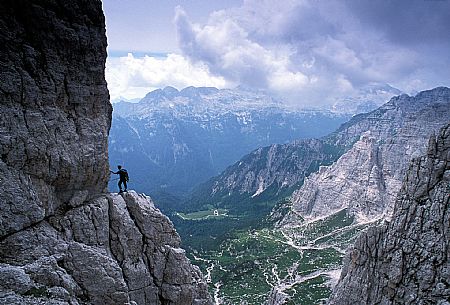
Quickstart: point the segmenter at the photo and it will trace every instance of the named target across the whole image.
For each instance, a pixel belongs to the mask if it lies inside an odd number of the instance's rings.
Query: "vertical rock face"
[[[2,186],[0,235],[10,234],[39,221],[58,210],[64,202],[86,198],[105,189],[108,177],[107,136],[110,127],[111,109],[104,73],[106,54],[106,38],[100,1],[21,1],[5,0],[0,3],[0,66],[0,177]]]
[[[292,200],[294,204],[294,212],[307,217],[312,217],[321,216],[348,206],[358,212],[362,210],[368,215],[373,216],[378,216],[384,212],[386,198],[385,191],[386,188],[383,179],[381,153],[377,145],[377,141],[367,133],[362,136],[347,153],[340,157],[336,163],[328,167],[321,167],[319,171],[310,176],[299,190],[294,192],[292,196]]]
[[[384,226],[371,228],[359,237],[352,249],[348,250],[340,280],[328,304],[449,304],[450,294],[450,171],[450,125],[446,125],[436,139],[432,137],[429,143],[427,156],[413,160],[396,201],[392,221]]]
[[[120,195],[104,194],[108,178],[107,136],[110,127],[111,111],[104,74],[106,51],[105,25],[100,1],[78,0],[74,1],[52,0],[6,0],[0,2],[0,281],[0,304],[128,304],[134,302],[140,304],[210,304],[207,287],[198,268],[191,265],[180,246],[180,240],[170,221],[156,209],[150,199],[131,192]]]

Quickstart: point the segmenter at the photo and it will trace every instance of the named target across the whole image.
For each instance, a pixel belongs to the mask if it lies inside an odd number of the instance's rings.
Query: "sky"
[[[107,28],[108,54],[106,73],[111,99],[143,97],[149,91],[167,86],[172,86],[179,89],[189,86],[212,86],[220,88],[232,88],[239,86],[265,90],[292,104],[300,106],[323,106],[345,97],[358,95],[361,91],[371,86],[388,84],[409,94],[438,86],[450,86],[450,0],[249,0],[183,0],[127,0],[103,0]]]

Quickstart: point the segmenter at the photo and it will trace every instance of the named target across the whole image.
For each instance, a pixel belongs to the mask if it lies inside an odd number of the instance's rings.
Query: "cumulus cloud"
[[[196,62],[206,63],[213,74],[222,76],[233,82],[253,87],[265,88],[282,91],[305,86],[311,82],[310,78],[297,69],[289,69],[292,65],[289,58],[292,50],[282,47],[275,50],[269,49],[250,39],[247,31],[239,24],[238,20],[234,20],[222,11],[212,15],[207,26],[201,27],[190,22],[185,12],[179,6],[176,11],[175,22],[177,27],[180,47],[184,54]]]
[[[181,89],[190,86],[214,86],[220,88],[234,85],[225,80],[223,77],[211,75],[207,66],[203,63],[191,63],[191,61],[180,55],[174,54],[169,54],[165,57],[158,57],[150,56],[136,57],[131,52],[127,56],[119,57],[108,57],[106,65],[106,78],[112,100],[124,96],[128,98],[133,98],[142,97],[148,92],[157,88],[161,88],[169,85]]]
[[[363,0],[359,1],[261,0],[246,0],[241,7],[212,13],[207,23],[202,25],[193,23],[181,7],[176,8],[174,21],[177,29],[179,46],[183,55],[197,64],[205,64],[212,74],[230,82],[255,87],[264,88],[302,105],[320,105],[330,102],[337,97],[354,92],[367,85],[375,83],[389,83],[403,90],[420,90],[435,85],[440,85],[450,79],[450,53],[448,33],[450,26],[450,1],[377,1]]]

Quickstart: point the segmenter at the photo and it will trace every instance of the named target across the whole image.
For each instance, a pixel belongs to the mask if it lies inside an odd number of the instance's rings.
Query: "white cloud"
[[[445,39],[449,10],[444,10],[449,4],[415,0],[411,4],[398,1],[387,6],[379,1],[362,0],[357,2],[334,0],[317,1],[313,0],[244,0],[242,6],[213,12],[205,24],[193,23],[181,7],[176,8],[174,21],[181,55],[170,54],[163,58],[149,56],[137,58],[132,55],[118,58],[108,58],[106,74],[111,96],[116,97],[120,95],[130,98],[142,96],[151,90],[169,85],[180,89],[187,86],[213,86],[221,88],[241,85],[265,89],[293,103],[303,106],[319,106],[333,103],[337,98],[355,95],[359,90],[375,83],[387,83],[406,91],[426,89],[434,85],[447,85],[450,78],[450,39]],[[417,34],[409,28],[418,13],[424,13],[426,31],[418,24],[414,25]],[[410,14],[396,14],[403,5]],[[427,40],[425,33],[438,31]],[[437,13],[439,18],[431,19]]]
[[[429,65],[431,57],[429,53],[423,53],[424,49],[390,40],[392,36],[381,22],[378,27],[362,18],[368,13],[350,9],[351,2],[296,0],[245,0],[242,7],[218,11],[211,14],[207,23],[203,25],[192,23],[182,8],[178,7],[175,13],[175,24],[177,28],[179,46],[183,54],[194,62],[206,64],[212,73],[234,83],[266,89],[281,96],[290,101],[304,106],[321,105],[333,102],[337,97],[354,94],[360,89],[372,83],[388,83],[403,89],[409,88],[411,82],[425,84],[431,79],[429,75],[442,77],[449,74],[438,67]],[[373,4],[380,12],[384,11],[383,4]],[[444,60],[448,55],[442,53]],[[443,43],[443,48],[449,44]]]
[[[175,54],[168,54],[167,57],[156,57],[150,56],[136,57],[129,53],[128,56],[120,57],[108,57],[106,65],[106,78],[112,100],[122,96],[129,98],[143,97],[148,92],[157,88],[161,88],[169,85],[181,89],[190,86],[212,86],[220,88],[228,87],[233,85],[225,80],[223,77],[211,75],[207,66],[203,63],[192,63],[183,56]]]
[[[211,72],[235,83],[265,89],[289,101],[306,106],[314,106],[327,102],[327,96],[336,93],[342,94],[343,78],[346,82],[345,91],[353,88],[349,77],[340,77],[344,72],[335,70],[348,70],[355,74],[354,70],[359,70],[364,65],[355,51],[347,47],[345,43],[327,36],[323,37],[317,36],[332,27],[328,22],[319,19],[320,15],[317,8],[310,6],[307,1],[283,1],[276,4],[271,0],[257,1],[245,1],[243,8],[216,12],[210,16],[208,23],[203,26],[191,23],[182,8],[177,7],[175,21],[177,29],[180,48],[185,56],[198,63],[204,63],[209,67]],[[315,20],[317,25],[312,27],[319,32],[308,33],[308,22]]]
[[[208,24],[202,27],[191,23],[183,10],[179,6],[176,11],[175,22],[178,30],[180,47],[186,56],[197,62],[206,63],[213,73],[220,75],[233,82],[248,86],[267,89],[279,92],[298,90],[306,86],[311,82],[310,78],[298,69],[294,69],[290,57],[292,50],[286,46],[280,46],[274,49],[265,47],[249,38],[249,33],[235,20],[227,15],[225,11],[217,12],[210,17]]]

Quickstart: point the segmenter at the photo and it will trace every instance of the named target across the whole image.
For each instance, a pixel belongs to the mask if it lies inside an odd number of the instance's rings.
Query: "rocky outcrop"
[[[149,198],[132,192],[120,194],[101,195],[60,215],[54,215],[43,221],[17,233],[3,238],[0,244],[0,278],[4,279],[0,287],[0,304],[35,304],[41,302],[55,302],[55,304],[124,304],[134,300],[137,304],[210,304],[207,287],[198,268],[191,265],[180,245],[180,239],[169,219],[156,209]]]
[[[352,214],[364,220],[390,216],[396,196],[400,188],[410,160],[426,152],[426,143],[430,134],[436,134],[440,127],[448,122],[450,115],[450,89],[441,87],[431,90],[422,92],[414,97],[404,95],[396,97],[379,109],[361,118],[358,117],[330,136],[328,141],[333,141],[339,145],[348,146],[357,139],[355,144],[331,166],[321,168],[318,172],[313,174],[306,179],[304,185],[292,195],[292,211],[285,219],[286,224],[297,218],[320,217],[345,208]]]
[[[427,155],[412,161],[396,201],[392,221],[382,226],[371,228],[360,236],[353,247],[347,253],[340,279],[329,302],[334,305],[345,304],[449,304],[450,294],[450,189],[450,125],[446,125],[436,139],[432,137],[429,143]]]
[[[111,110],[104,74],[106,51],[105,25],[100,1],[64,1],[60,0],[40,1],[5,0],[0,3],[0,185],[0,304],[167,304],[210,304],[207,287],[198,268],[191,265],[180,246],[180,239],[169,220],[156,209],[150,199],[132,192],[119,195],[105,193],[108,177],[107,138],[111,120]]]

